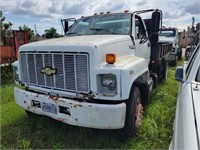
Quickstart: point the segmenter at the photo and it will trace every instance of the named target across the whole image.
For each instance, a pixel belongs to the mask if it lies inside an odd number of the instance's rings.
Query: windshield
[[[160,31],[159,36],[172,37],[176,36],[176,32],[175,29],[167,29],[165,30],[161,30],[161,33]]]
[[[102,15],[86,17],[78,20],[79,21],[76,21],[67,33],[67,35],[88,35],[107,34],[113,34],[128,35],[130,30],[130,21],[131,15],[129,14],[105,14],[107,15]]]

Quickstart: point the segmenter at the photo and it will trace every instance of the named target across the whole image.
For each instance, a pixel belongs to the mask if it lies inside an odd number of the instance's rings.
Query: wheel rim
[[[137,129],[141,126],[143,114],[143,105],[142,107],[140,96],[139,98],[138,96],[136,105],[135,120],[135,128]]]

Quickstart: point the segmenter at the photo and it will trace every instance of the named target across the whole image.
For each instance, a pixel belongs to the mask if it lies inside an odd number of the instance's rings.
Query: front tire
[[[133,86],[131,90],[131,92],[129,98],[126,103],[127,108],[126,111],[126,119],[124,127],[121,131],[120,135],[120,139],[123,140],[129,139],[130,138],[135,135],[136,131],[141,125],[142,115],[143,111],[143,107],[141,101],[141,96],[139,88],[135,86]]]

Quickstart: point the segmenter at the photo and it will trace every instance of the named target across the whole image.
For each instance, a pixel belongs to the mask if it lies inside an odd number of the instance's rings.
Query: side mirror
[[[69,29],[68,25],[68,21],[65,20],[64,23],[64,31],[65,35],[66,33]]]
[[[180,81],[178,82],[183,82],[183,67],[182,66],[178,66],[176,69],[175,76],[175,80]]]

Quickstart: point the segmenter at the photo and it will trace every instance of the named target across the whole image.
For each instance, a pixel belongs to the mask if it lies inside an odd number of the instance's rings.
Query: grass
[[[28,117],[23,109],[18,106],[14,101],[13,90],[14,85],[8,77],[12,77],[12,75],[9,75],[2,77],[3,83],[1,87],[1,143],[0,148],[3,149],[167,149],[171,140],[172,132],[173,121],[175,112],[176,98],[178,87],[178,82],[175,81],[174,78],[175,67],[169,67],[168,79],[164,82],[159,84],[157,89],[151,100],[145,109],[142,126],[138,131],[135,137],[122,143],[118,141],[117,136],[117,132],[114,130],[101,130],[84,128],[72,126],[65,124],[44,116],[38,116]],[[11,70],[9,74],[12,74]]]

